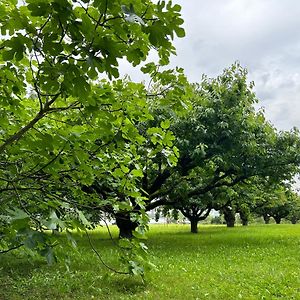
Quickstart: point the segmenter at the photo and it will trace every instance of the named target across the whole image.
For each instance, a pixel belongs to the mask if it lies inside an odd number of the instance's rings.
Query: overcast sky
[[[300,0],[294,0],[184,0],[176,0],[182,7],[182,14],[185,21],[186,37],[175,42],[177,49],[177,57],[172,59],[173,63],[184,67],[186,73],[191,81],[198,81],[202,72],[213,77],[237,60],[249,70],[249,79],[255,82],[255,88],[261,106],[265,107],[266,116],[278,129],[289,129],[295,126],[300,127],[300,36],[299,32],[300,24]]]
[[[182,6],[182,14],[185,21],[186,38],[174,40],[177,51],[177,56],[171,59],[173,65],[182,66],[191,82],[200,81],[201,75],[204,73],[210,76],[215,76],[221,73],[223,69],[238,61],[249,70],[249,80],[255,82],[255,89],[260,102],[260,106],[264,107],[267,118],[279,129],[288,130],[295,126],[300,127],[300,68],[300,0],[172,0]]]

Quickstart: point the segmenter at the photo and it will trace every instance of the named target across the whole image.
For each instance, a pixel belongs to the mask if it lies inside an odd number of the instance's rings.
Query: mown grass
[[[86,238],[79,238],[79,252],[70,252],[71,261],[68,269],[62,261],[53,266],[49,266],[41,259],[35,257],[30,259],[19,253],[15,254],[7,254],[0,256],[0,300],[13,299],[119,299],[225,299],[300,299],[300,225],[284,225],[260,225],[245,227],[228,228],[221,226],[201,226],[199,234],[190,234],[188,225],[152,225],[147,243],[154,263],[158,266],[158,271],[152,271],[147,274],[145,284],[139,277],[131,277],[113,274],[104,268],[91,250]],[[105,230],[102,229],[90,234],[94,244],[108,264],[116,266],[115,249]],[[113,233],[116,238],[116,231],[113,227]]]

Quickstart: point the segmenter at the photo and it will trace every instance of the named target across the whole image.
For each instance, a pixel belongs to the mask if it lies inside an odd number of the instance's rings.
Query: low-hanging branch
[[[100,254],[95,248],[87,231],[86,229],[85,232],[88,239],[88,241],[93,251],[96,255],[100,261],[105,267],[111,271],[112,271],[117,274],[125,275],[129,275],[131,273],[127,272],[119,271],[113,268],[106,263],[103,259]]]
[[[44,106],[36,115],[32,120],[25,125],[18,131],[7,139],[6,139],[2,145],[0,145],[0,154],[4,151],[6,147],[21,139],[27,131],[31,129],[37,122],[43,118],[46,114],[50,112],[50,107],[56,100],[61,94],[62,93],[57,93],[51,100],[47,102]]]
[[[22,243],[18,245],[17,245],[5,250],[0,250],[0,254],[4,254],[17,249],[25,245]]]

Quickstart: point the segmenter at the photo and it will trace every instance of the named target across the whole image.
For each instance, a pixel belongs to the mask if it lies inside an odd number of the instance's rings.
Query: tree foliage
[[[148,182],[143,187],[150,195],[147,205],[149,209],[161,205],[169,205],[180,209],[185,216],[194,221],[204,219],[212,208],[218,210],[229,206],[237,198],[239,193],[235,187],[244,184],[253,184],[252,178],[260,178],[272,182],[291,181],[299,169],[299,132],[295,129],[289,132],[278,132],[265,118],[262,110],[256,111],[255,106],[257,99],[253,91],[253,83],[247,83],[247,71],[238,64],[234,64],[231,68],[225,70],[223,74],[215,78],[211,79],[204,77],[201,83],[194,86],[190,102],[191,108],[184,115],[176,116],[170,112],[159,110],[160,118],[172,118],[170,129],[175,135],[175,144],[179,151],[179,157],[177,166],[171,167],[166,164],[162,164],[159,155],[147,165],[145,176]]]
[[[260,186],[260,189],[256,189],[256,195],[257,201],[252,207],[252,212],[259,216],[263,217],[266,224],[268,224],[271,217],[274,219],[277,224],[280,224],[282,219],[289,219],[292,223],[296,223],[299,219],[299,195],[292,189],[290,185],[281,183],[282,184],[275,184],[264,186]]]
[[[86,210],[105,212],[132,211],[131,198],[143,211],[144,199],[136,182],[141,176],[142,169],[138,150],[147,140],[137,129],[139,124],[153,118],[148,105],[146,88],[142,84],[134,83],[129,80],[112,80],[119,76],[118,66],[121,58],[136,66],[146,59],[151,49],[157,51],[160,65],[168,64],[170,54],[176,53],[172,43],[174,36],[184,36],[180,14],[180,6],[160,0],[156,5],[149,1],[115,1],[57,0],[25,1],[3,0],[0,5],[0,22],[2,38],[0,46],[1,63],[0,86],[0,168],[1,245],[4,249],[24,245],[44,255],[50,263],[54,261],[53,248],[57,241],[45,231],[60,228],[67,232],[70,243],[74,244],[70,230],[78,229],[84,231],[91,225],[88,217],[82,212]],[[148,137],[156,140],[155,145],[161,145],[164,137],[155,135],[157,131],[149,129]],[[141,271],[130,255],[130,271],[134,273]],[[146,217],[139,214],[136,218],[144,227]],[[143,70],[150,73],[154,67],[150,64]],[[165,150],[171,155],[170,142]],[[159,128],[163,135],[165,128]]]

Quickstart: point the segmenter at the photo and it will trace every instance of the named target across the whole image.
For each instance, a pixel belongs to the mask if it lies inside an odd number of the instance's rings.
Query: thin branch
[[[119,244],[116,243],[113,238],[110,230],[106,220],[104,218],[100,217],[100,218],[105,224],[107,230],[109,234],[111,241],[118,247],[120,247]]]
[[[0,251],[0,255],[1,254],[7,253],[13,250],[15,250],[23,246],[24,246],[23,242],[22,244],[20,244],[11,248],[8,248],[10,249]]]
[[[37,226],[40,228],[41,228],[41,224],[39,220],[34,217],[27,209],[22,202],[21,198],[16,187],[14,183],[12,181],[12,185],[13,185],[16,196],[20,205],[23,209],[31,218],[31,219],[35,221]]]
[[[165,92],[166,92],[172,88],[172,85],[168,86],[159,92],[158,93],[150,94],[146,94],[146,97],[154,97],[161,96],[165,96]]]
[[[86,122],[91,128],[95,128],[94,127],[90,121],[88,121],[88,120],[82,111],[80,107],[79,110]]]
[[[106,19],[101,23],[99,25],[103,26],[106,22],[117,19],[124,19],[120,16],[117,16],[109,18]]]
[[[157,66],[156,70],[153,75],[152,77],[151,75],[151,78],[148,84],[147,90],[148,92],[150,88],[155,76],[158,74],[160,66]]]
[[[64,107],[56,107],[50,108],[46,111],[50,113],[54,112],[58,112],[67,110],[72,109],[79,109],[79,111],[81,107],[76,105],[80,104],[79,101],[77,101],[73,103],[68,106]]]
[[[17,187],[17,189],[21,191],[36,190],[41,190],[41,188],[30,187],[24,188],[26,187],[22,188],[23,187]],[[8,191],[15,191],[15,187],[8,187],[0,189],[0,193]]]
[[[45,22],[37,31],[39,32],[38,35],[39,36],[42,31],[50,20],[52,16],[51,14],[50,14]]]
[[[64,29],[64,28],[61,21],[59,17],[58,18],[59,22],[59,26],[60,26],[62,32],[61,37],[58,43],[61,44],[66,34],[68,28],[68,24],[66,25],[66,29]]]
[[[24,126],[17,132],[6,140],[5,141],[0,147],[0,153],[3,152],[6,147],[21,139],[25,133],[35,125],[38,121],[44,117],[44,112],[39,112],[31,121]]]
[[[34,175],[40,172],[51,164],[60,156],[63,151],[65,147],[65,144],[62,149],[58,152],[58,154],[47,163],[39,169],[32,174],[30,175]]]
[[[93,245],[89,235],[86,229],[85,232],[88,238],[89,243],[92,249],[103,265],[108,269],[114,272],[115,273],[124,275],[128,275],[131,273],[127,272],[124,272],[116,270],[105,263],[105,262],[99,253],[95,248]]]
[[[24,126],[17,132],[4,141],[5,142],[1,145],[0,146],[0,153],[2,153],[6,147],[21,139],[27,131],[31,129],[38,121],[44,117],[49,110],[50,109],[50,105],[54,103],[57,98],[59,97],[60,93],[58,93],[48,102],[47,102],[42,110],[38,112],[34,118],[28,123]]]
[[[149,4],[148,4],[144,12],[141,16],[142,20],[143,19],[147,12],[149,7]]]
[[[62,123],[70,126],[71,126],[75,125],[68,122],[54,118],[49,116],[44,116],[47,118],[56,122]]]

